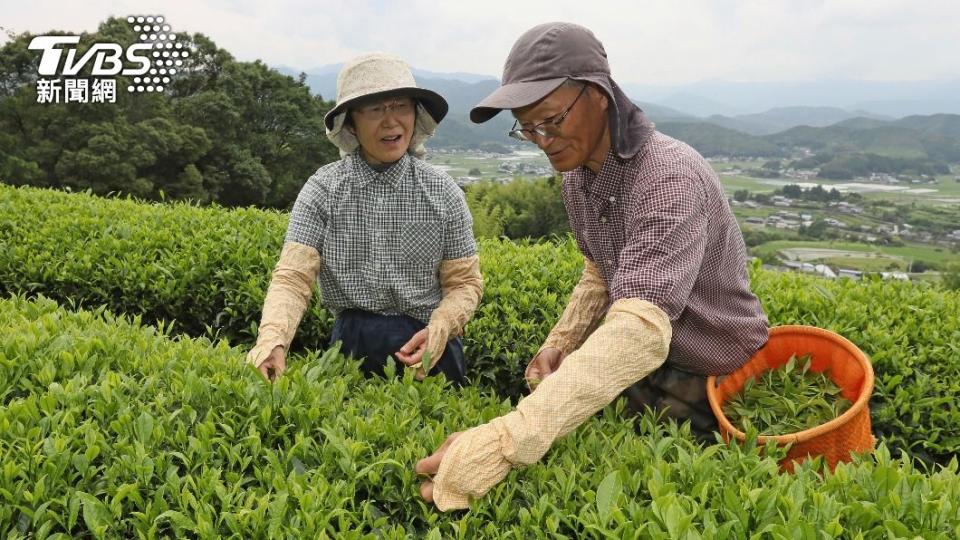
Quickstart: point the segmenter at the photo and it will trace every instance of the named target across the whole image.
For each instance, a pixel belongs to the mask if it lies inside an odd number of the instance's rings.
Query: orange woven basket
[[[738,393],[749,378],[755,377],[770,369],[776,369],[786,364],[791,355],[811,354],[811,372],[826,372],[829,378],[838,385],[844,398],[851,402],[852,406],[838,417],[811,429],[782,435],[758,436],[758,442],[762,445],[772,439],[779,445],[792,444],[787,455],[781,462],[781,470],[792,472],[795,461],[800,462],[811,456],[822,455],[832,471],[839,461],[850,461],[852,452],[869,452],[874,446],[869,410],[869,402],[874,386],[874,372],[868,357],[852,342],[831,331],[810,326],[788,325],[770,328],[768,342],[743,366],[727,376],[717,385],[717,376],[710,376],[707,381],[707,395],[710,406],[719,423],[721,435],[727,440],[732,436],[742,441],[746,434],[733,426],[722,410],[724,403],[732,396]]]

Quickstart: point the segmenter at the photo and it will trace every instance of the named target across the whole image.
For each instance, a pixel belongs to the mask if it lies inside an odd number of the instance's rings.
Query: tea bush
[[[418,498],[414,461],[428,454],[450,433],[507,412],[510,404],[472,387],[457,390],[432,377],[420,384],[407,372],[399,377],[366,379],[334,349],[307,353],[273,386],[243,362],[243,350],[210,340],[169,336],[169,327],[157,329],[103,310],[70,312],[47,298],[0,300],[0,433],[0,536],[7,538],[156,538],[160,537],[235,538],[744,538],[754,535],[776,538],[939,538],[960,536],[960,479],[956,460],[927,472],[908,459],[892,459],[885,446],[830,473],[811,460],[792,475],[779,473],[775,447],[695,443],[687,426],[661,425],[649,414],[634,421],[625,417],[621,400],[557,443],[540,464],[515,471],[468,511],[440,514]]]
[[[0,293],[43,294],[74,307],[105,307],[112,312],[140,316],[144,323],[162,324],[173,333],[225,339],[237,347],[253,344],[271,270],[280,252],[287,220],[283,213],[251,209],[198,208],[183,204],[152,204],[31,188],[0,187]],[[767,272],[754,265],[750,269],[752,284],[773,324],[806,324],[832,329],[852,341],[870,355],[878,377],[871,407],[875,432],[896,451],[906,450],[928,462],[947,463],[960,447],[960,415],[956,406],[960,386],[960,294],[919,284],[879,281],[830,281],[802,274]],[[525,390],[521,372],[558,317],[582,269],[582,260],[572,239],[540,244],[494,240],[480,240],[481,267],[486,284],[483,300],[464,332],[470,377],[477,383],[515,401]],[[318,351],[326,348],[332,315],[314,301],[301,324],[293,349]]]

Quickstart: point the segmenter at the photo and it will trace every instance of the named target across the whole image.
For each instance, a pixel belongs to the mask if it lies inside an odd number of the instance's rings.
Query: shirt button
[[[609,197],[609,199],[610,203],[616,202],[616,197],[614,196]]]
[[[599,221],[602,223],[606,223],[607,222],[607,218],[604,216],[602,217],[601,217]]]
[[[614,263],[614,261],[610,259],[608,259],[607,258],[606,263],[608,266],[612,266]]]

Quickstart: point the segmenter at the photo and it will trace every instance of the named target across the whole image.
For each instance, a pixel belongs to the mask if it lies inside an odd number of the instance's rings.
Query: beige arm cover
[[[442,300],[431,315],[428,325],[428,338],[426,351],[430,352],[431,364],[438,362],[451,336],[459,335],[480,301],[483,290],[483,281],[479,267],[479,255],[474,256],[442,261],[439,270],[439,278],[442,291]]]
[[[572,293],[570,299],[559,320],[554,326],[540,349],[551,347],[559,348],[564,354],[569,354],[579,348],[601,320],[609,302],[608,289],[595,263],[584,257],[584,268],[581,278]]]
[[[280,345],[288,349],[304,312],[307,308],[312,297],[312,286],[316,281],[321,265],[321,258],[315,247],[289,242],[284,244],[280,257],[274,269],[264,302],[263,311],[256,344],[247,355],[247,361],[258,367],[276,346]]]
[[[612,401],[625,389],[663,364],[668,353],[672,332],[668,316],[655,305],[640,299],[621,299],[613,304],[604,323],[587,340],[581,348],[569,355],[556,372],[545,379],[534,392],[520,402],[515,411],[464,432],[447,450],[434,481],[433,497],[438,508],[444,510],[468,508],[470,499],[480,497],[505,477],[511,467],[532,464],[540,459],[556,439],[565,435]]]

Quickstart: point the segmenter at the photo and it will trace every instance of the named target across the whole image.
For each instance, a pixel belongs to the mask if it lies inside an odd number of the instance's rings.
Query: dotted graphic
[[[170,83],[171,79],[168,75],[174,75],[178,72],[173,66],[182,67],[185,59],[190,56],[191,51],[180,42],[176,42],[177,38],[170,25],[164,23],[164,16],[128,16],[126,21],[132,25],[133,31],[138,33],[140,41],[151,45],[154,50],[150,53],[151,63],[147,76],[133,77],[133,84],[127,87],[127,91],[132,93],[141,92],[163,92],[165,85]]]

